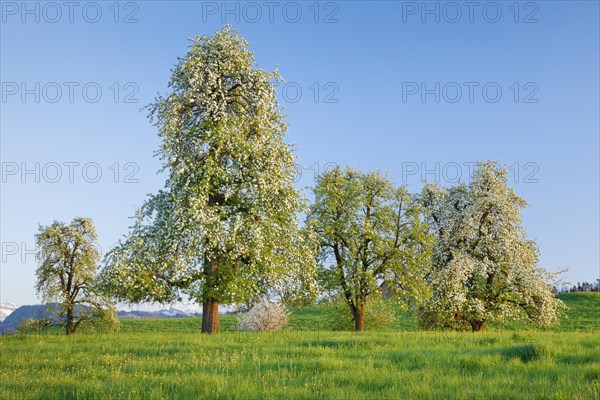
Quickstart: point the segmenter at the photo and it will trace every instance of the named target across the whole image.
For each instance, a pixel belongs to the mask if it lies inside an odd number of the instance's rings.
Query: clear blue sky
[[[163,1],[76,3],[73,9],[48,6],[42,2],[1,2],[1,156],[2,160],[1,227],[2,254],[0,300],[25,304],[38,303],[34,290],[34,235],[39,224],[71,220],[75,215],[91,216],[96,223],[102,250],[106,251],[127,229],[130,217],[147,195],[163,186],[158,160],[152,156],[159,143],[141,108],[166,89],[171,67],[186,50],[186,38],[215,31],[225,22],[233,24],[250,43],[260,66],[270,70],[277,66],[288,83],[285,96],[281,95],[290,123],[288,142],[295,143],[300,165],[305,169],[297,187],[311,185],[314,171],[332,163],[387,171],[399,183],[404,182],[415,192],[422,188],[420,172],[428,169],[427,180],[451,184],[460,166],[462,179],[468,178],[468,163],[483,159],[494,159],[511,166],[511,184],[531,204],[524,212],[524,225],[541,250],[541,265],[551,270],[569,267],[569,281],[595,280],[599,274],[599,5],[597,1],[556,1],[522,2],[516,9],[513,2],[476,2],[472,10],[460,3],[426,2],[391,2],[284,2],[272,7],[264,2],[228,3],[225,11],[221,2]],[[95,103],[97,88],[103,91]]]

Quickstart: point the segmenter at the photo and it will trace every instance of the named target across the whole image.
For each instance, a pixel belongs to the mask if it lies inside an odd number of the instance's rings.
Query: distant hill
[[[170,309],[165,309],[157,311],[118,311],[118,319],[136,319],[159,318],[184,318],[196,315],[194,313],[180,310],[172,308]]]
[[[18,325],[25,319],[36,319],[49,318],[54,322],[58,322],[59,318],[57,314],[58,306],[53,304],[49,309],[46,305],[27,305],[19,307],[15,306],[4,320],[0,322],[0,333],[11,333],[15,332]],[[118,315],[119,319],[145,319],[168,318],[187,318],[195,315],[195,313],[190,311],[184,311],[172,308],[156,311],[118,311]],[[75,312],[76,315],[87,308],[79,305]]]
[[[54,305],[28,305],[22,306],[13,311],[5,320],[0,323],[0,333],[13,333],[22,321],[26,319],[38,319],[49,318],[54,323],[59,322],[58,309],[58,305]],[[87,308],[83,306],[77,306],[75,310],[75,316]]]
[[[561,299],[568,307],[564,316],[561,321],[562,330],[587,330],[589,329],[600,330],[600,292],[571,292],[557,294],[557,298]]]

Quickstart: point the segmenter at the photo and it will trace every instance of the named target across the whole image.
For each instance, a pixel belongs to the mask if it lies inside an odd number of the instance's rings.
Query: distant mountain
[[[49,318],[54,323],[59,322],[60,318],[58,314],[58,305],[54,304],[48,305],[27,305],[19,307],[7,316],[0,324],[0,333],[13,333],[22,321],[26,319],[38,319]],[[80,305],[75,308],[75,315],[77,315],[88,308]]]
[[[9,316],[12,312],[18,308],[17,304],[12,303],[8,302],[6,303],[0,303],[0,322],[1,322]]]
[[[18,307],[12,303],[2,304],[2,310],[6,310],[6,318],[0,321],[0,333],[11,333],[15,332],[18,325],[25,319],[36,319],[49,318],[54,322],[59,322],[58,305],[51,305],[48,307],[45,305],[29,305]],[[185,318],[198,315],[194,310],[182,310],[171,308],[155,311],[128,311],[120,310],[117,315],[121,319],[138,319],[161,318]],[[78,306],[75,311],[76,315],[86,308],[82,306]]]
[[[132,319],[155,318],[184,318],[196,315],[195,311],[184,311],[172,308],[155,311],[118,311],[118,317],[121,319]]]

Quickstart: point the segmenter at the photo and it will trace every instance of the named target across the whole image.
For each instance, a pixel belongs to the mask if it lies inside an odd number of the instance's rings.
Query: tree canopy
[[[422,221],[419,205],[414,201],[404,187],[395,187],[388,179],[377,172],[365,173],[349,168],[344,169],[336,168],[325,173],[319,177],[315,189],[315,199],[307,219],[307,226],[314,230],[320,240],[320,274],[324,287],[341,292],[347,302],[353,317],[356,330],[363,330],[365,305],[370,296],[380,296],[380,286],[384,283],[395,290],[398,298],[420,298],[426,290],[423,279],[425,268],[429,259],[432,237],[426,233],[427,227]]]
[[[509,318],[523,316],[536,325],[544,326],[557,322],[558,314],[564,304],[551,293],[551,281],[557,276],[538,266],[539,250],[533,240],[527,239],[525,230],[522,225],[521,210],[528,203],[507,185],[507,171],[492,162],[479,162],[470,184],[462,184],[446,189],[430,184],[424,187],[421,197],[422,203],[427,211],[428,221],[436,237],[428,283],[432,290],[432,296],[421,314],[421,322],[427,326],[456,326],[465,323],[475,331],[481,330],[487,321],[503,321]]]
[[[38,228],[40,233],[36,234],[38,267],[36,271],[36,290],[43,301],[52,307],[52,311],[60,316],[60,325],[64,326],[67,335],[74,333],[82,322],[86,322],[97,325],[114,323],[114,309],[109,300],[98,291],[95,285],[96,273],[100,255],[96,245],[97,235],[91,218],[75,217],[69,225],[55,220],[50,226]]]
[[[313,276],[316,270],[313,255],[298,227],[298,213],[306,203],[293,186],[297,168],[291,146],[283,142],[287,126],[277,101],[273,82],[281,80],[277,72],[267,72],[258,68],[245,40],[228,26],[211,36],[195,37],[186,55],[174,68],[169,85],[170,94],[158,97],[150,107],[150,115],[163,142],[158,152],[168,176],[164,189],[150,197],[141,208],[128,236],[108,254],[103,274],[105,285],[121,300],[170,302],[184,295],[203,304],[203,332],[219,332],[218,304],[242,302],[260,297],[268,288],[288,276],[300,277],[306,292],[314,291]]]

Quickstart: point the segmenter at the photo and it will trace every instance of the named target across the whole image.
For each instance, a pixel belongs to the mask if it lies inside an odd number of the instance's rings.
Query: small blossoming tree
[[[213,36],[197,37],[173,71],[170,83],[171,93],[150,105],[151,115],[163,144],[158,152],[168,174],[165,189],[150,197],[141,209],[129,235],[108,254],[102,276],[106,287],[120,299],[133,302],[167,302],[179,299],[182,294],[203,304],[202,332],[214,333],[220,330],[218,307],[220,303],[232,304],[260,298],[271,286],[276,286],[288,275],[304,283],[304,292],[314,291],[313,277],[316,269],[312,253],[299,231],[297,214],[305,202],[293,187],[296,165],[290,146],[284,142],[286,124],[277,102],[273,82],[280,80],[279,74],[257,68],[247,42],[228,26]]]
[[[97,235],[93,222],[90,218],[76,217],[68,224],[55,220],[50,226],[40,227],[36,238],[38,267],[36,271],[36,289],[41,299],[48,304],[48,311],[54,317],[35,321],[26,321],[25,326],[41,328],[56,325],[64,327],[67,335],[74,334],[81,323],[96,327],[113,327],[117,324],[115,306],[98,289],[96,283],[97,268],[100,256],[96,243]]]
[[[522,226],[521,209],[527,205],[526,201],[515,193],[507,184],[506,170],[497,166],[494,162],[479,162],[471,182],[446,189],[430,184],[424,187],[421,198],[427,213],[429,224],[436,236],[430,273],[428,280],[433,295],[420,314],[422,325],[430,327],[456,326],[465,323],[474,331],[480,331],[486,322],[503,321],[512,317],[523,317],[538,326],[550,325],[558,321],[559,312],[565,305],[551,293],[551,283],[557,276],[538,266],[538,250],[534,241],[528,239]]]

